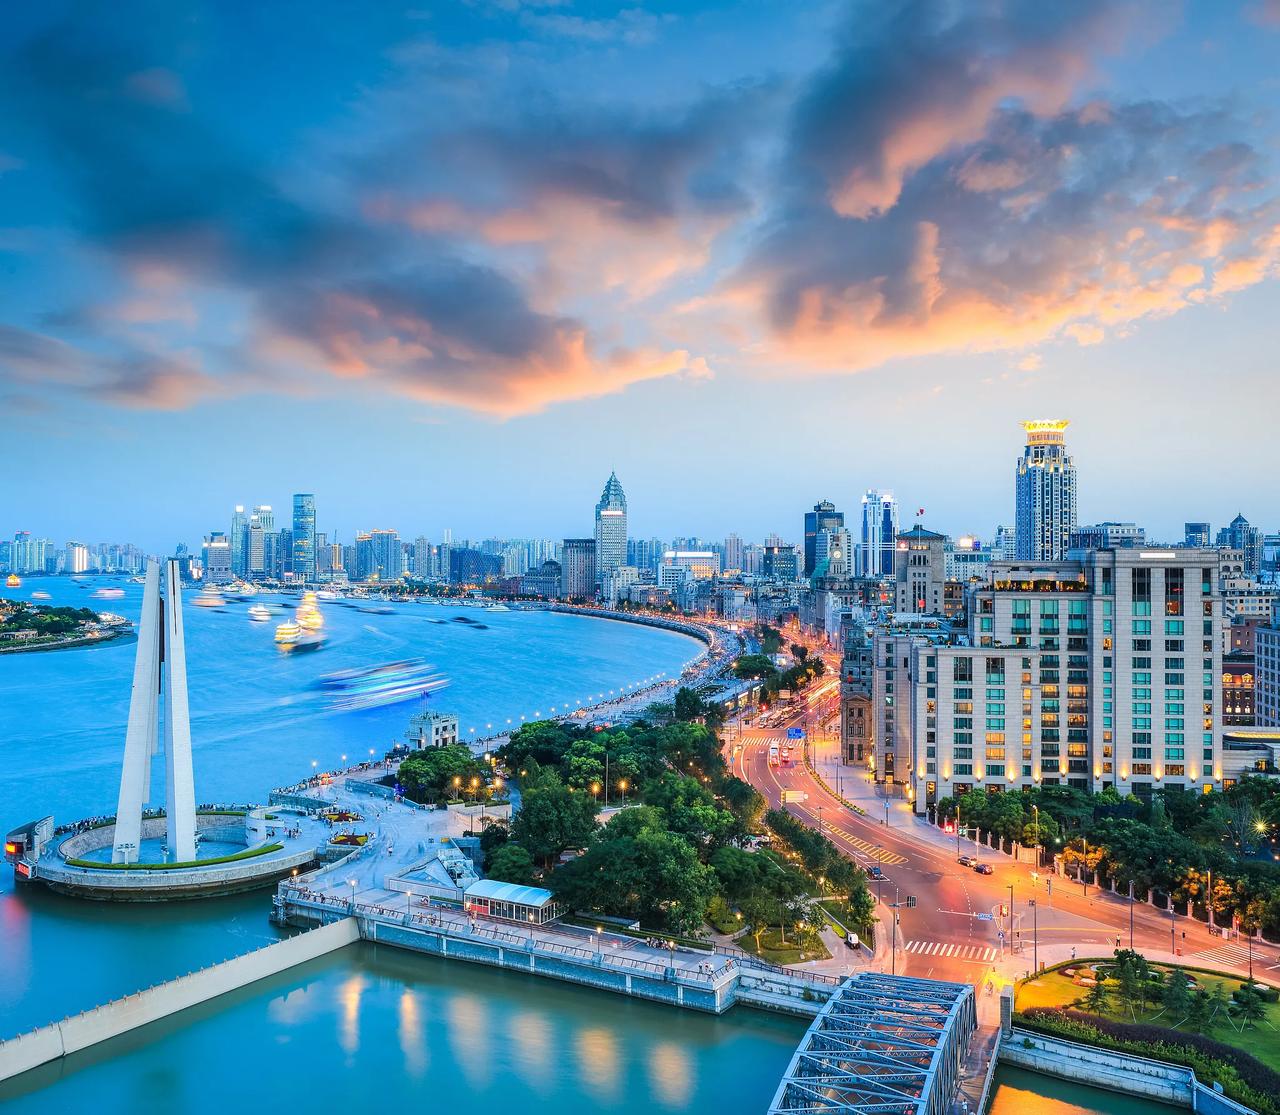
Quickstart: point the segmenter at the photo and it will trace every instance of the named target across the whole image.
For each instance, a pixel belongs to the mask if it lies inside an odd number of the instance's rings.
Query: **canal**
[[[1019,1068],[1005,1066],[997,1069],[993,1095],[987,1115],[1025,1115],[1028,1111],[1040,1115],[1172,1115],[1185,1109],[1172,1107],[1155,1101],[1133,1097],[1057,1079]]]

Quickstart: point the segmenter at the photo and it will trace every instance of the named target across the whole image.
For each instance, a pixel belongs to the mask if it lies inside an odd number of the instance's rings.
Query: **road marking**
[[[1247,948],[1236,945],[1224,945],[1216,948],[1200,952],[1196,954],[1200,958],[1210,960],[1232,963],[1248,963],[1251,954]],[[1254,953],[1255,962],[1263,958]]]
[[[966,945],[951,943],[923,941],[909,941],[904,947],[905,952],[926,956],[947,957],[954,959],[978,963],[988,963],[995,960],[998,954],[996,949],[988,946]]]

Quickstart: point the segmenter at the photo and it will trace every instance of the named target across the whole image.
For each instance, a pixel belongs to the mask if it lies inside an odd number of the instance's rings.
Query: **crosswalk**
[[[1247,946],[1243,946],[1236,944],[1225,944],[1215,948],[1197,953],[1197,958],[1204,960],[1240,966],[1248,964],[1250,959],[1250,952]],[[1251,956],[1255,967],[1265,966],[1266,957],[1256,949]],[[1274,967],[1280,968],[1280,964]]]
[[[836,834],[852,845],[865,855],[870,863],[881,864],[885,866],[894,866],[903,864],[907,862],[906,857],[887,849],[878,850],[875,844],[855,835],[835,825],[824,823],[823,828],[824,833]]]
[[[905,947],[905,951],[911,953],[964,960],[975,962],[988,963],[996,959],[998,954],[996,949],[988,946],[968,945],[930,941],[917,941],[909,941]]]

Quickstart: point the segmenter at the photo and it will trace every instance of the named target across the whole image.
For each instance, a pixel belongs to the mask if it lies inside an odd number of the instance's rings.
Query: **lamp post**
[[[348,881],[352,889],[351,904],[351,911],[354,915],[355,909],[355,905],[357,885],[357,880],[353,878]]]
[[[1035,863],[1037,871],[1041,864],[1040,843],[1040,833],[1038,819],[1038,805],[1033,803],[1032,807],[1033,815],[1034,837],[1036,859]]]
[[[884,803],[884,824],[887,828],[889,824],[889,803],[887,799]]]
[[[899,888],[895,885],[895,900],[893,908],[893,914],[891,936],[891,974],[896,976],[896,945],[898,930],[899,915],[898,910]]]
[[[1008,938],[1010,946],[1010,956],[1014,950],[1014,886],[1012,883],[1008,885],[1009,897],[1009,907]]]
[[[1216,928],[1214,914],[1212,889],[1212,869],[1207,869],[1207,877],[1206,900],[1208,919],[1208,925],[1211,932]]]
[[[1134,951],[1134,881],[1131,879],[1128,886],[1129,910],[1129,947],[1130,951]]]
[[[625,809],[625,795],[627,787],[627,783],[625,779],[621,780],[619,785],[622,796],[622,805]]]
[[[1033,975],[1038,973],[1038,904],[1036,899],[1032,898],[1029,903],[1033,913]]]

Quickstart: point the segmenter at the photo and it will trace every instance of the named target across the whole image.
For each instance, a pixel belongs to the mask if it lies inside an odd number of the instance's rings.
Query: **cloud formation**
[[[235,113],[221,112],[185,35],[163,27],[128,43],[80,20],[22,39],[0,63],[0,170],[6,183],[41,174],[64,220],[54,252],[72,293],[25,316],[0,314],[0,389],[72,394],[118,405],[176,408],[247,391],[372,390],[504,417],[625,389],[639,381],[736,367],[768,374],[861,371],[900,357],[1009,349],[1030,370],[1044,341],[1095,345],[1141,321],[1228,296],[1272,277],[1280,263],[1280,219],[1256,122],[1224,105],[1131,100],[1097,93],[1104,62],[1133,45],[1134,5],[1103,0],[1049,6],[987,0],[964,3],[852,4],[828,55],[784,77],[754,74],[704,87],[615,97],[593,84],[585,97],[555,66],[574,58],[586,82],[632,52],[651,51],[674,26],[631,7],[591,20],[552,4],[501,4],[483,9],[487,39],[464,48],[410,37],[377,54],[376,77],[352,92],[334,118],[270,144],[247,142]],[[1273,4],[1256,3],[1250,17],[1266,22]]]

